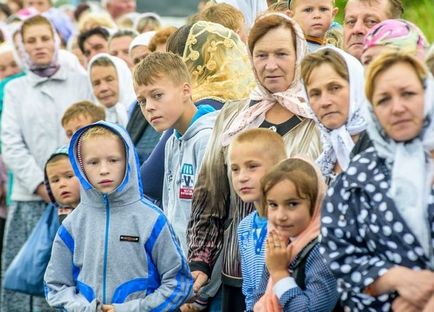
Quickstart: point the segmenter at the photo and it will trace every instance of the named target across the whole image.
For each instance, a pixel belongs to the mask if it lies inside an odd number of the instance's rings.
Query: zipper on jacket
[[[107,303],[106,297],[107,279],[107,268],[108,246],[109,235],[110,215],[110,208],[109,203],[108,196],[109,195],[105,194],[103,196],[105,204],[106,210],[106,215],[105,234],[104,249],[103,270],[103,290],[102,288],[103,295],[103,299],[102,297],[103,305]]]

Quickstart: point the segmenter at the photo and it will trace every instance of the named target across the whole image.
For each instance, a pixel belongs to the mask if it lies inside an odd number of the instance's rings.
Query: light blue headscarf
[[[434,264],[430,236],[430,225],[428,222],[428,208],[430,194],[432,189],[433,169],[433,164],[430,153],[434,148],[434,122],[432,122],[434,115],[434,80],[429,75],[424,82],[425,91],[424,110],[424,114],[425,118],[423,128],[417,137],[405,142],[398,142],[387,136],[374,113],[372,107],[370,107],[372,119],[371,124],[368,128],[368,133],[379,156],[386,160],[386,164],[391,173],[391,184],[388,194],[394,201],[398,210],[413,232],[422,246],[427,257],[431,257],[430,261]]]

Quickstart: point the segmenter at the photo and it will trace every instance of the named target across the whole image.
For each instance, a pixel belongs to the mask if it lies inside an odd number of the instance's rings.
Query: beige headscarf
[[[231,30],[219,24],[203,21],[198,21],[191,27],[183,54],[183,59],[192,77],[193,101],[197,101],[204,98],[216,98],[224,102],[232,100],[240,100],[246,98],[255,86],[255,82],[253,72],[251,68],[246,47],[237,34]]]
[[[296,58],[294,79],[288,89],[282,92],[272,93],[261,84],[255,71],[255,77],[257,82],[257,86],[250,95],[251,100],[259,102],[239,114],[234,121],[229,129],[224,133],[222,142],[223,146],[229,145],[235,135],[242,131],[251,128],[256,128],[260,126],[265,119],[266,112],[272,108],[276,104],[280,104],[294,114],[307,118],[313,118],[311,111],[308,106],[306,97],[304,92],[300,74],[301,68],[301,63],[304,57],[307,53],[307,44],[300,26],[292,19],[284,14],[280,13],[270,13],[262,16],[257,20],[270,16],[277,16],[290,22],[296,36]],[[251,60],[253,64],[253,56],[250,54]]]
[[[286,248],[291,249],[291,263],[299,253],[313,240],[320,234],[320,227],[321,207],[325,193],[327,188],[322,175],[316,164],[305,158],[297,156],[297,157],[292,158],[301,160],[307,163],[314,168],[317,176],[318,186],[318,192],[311,221],[306,229],[300,233],[297,238],[292,241]],[[255,312],[281,312],[282,308],[277,297],[273,292],[272,288],[274,284],[270,276],[266,291],[259,301],[255,304],[254,309]],[[268,231],[274,229],[268,221]]]

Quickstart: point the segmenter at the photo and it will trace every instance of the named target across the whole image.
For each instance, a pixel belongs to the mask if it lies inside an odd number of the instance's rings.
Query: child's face
[[[293,182],[286,179],[274,185],[266,194],[267,212],[267,216],[268,220],[274,228],[276,228],[280,235],[286,238],[293,237],[297,237],[301,232],[307,228],[311,220],[310,209],[310,201],[307,199],[303,199],[298,196],[297,193],[296,187]]]
[[[47,163],[46,171],[50,187],[54,197],[57,203],[61,206],[66,207],[70,207],[75,208],[78,204],[80,200],[80,186],[78,178],[75,175],[69,160],[67,156],[66,156],[53,162]]]
[[[85,140],[82,145],[81,151],[83,163],[83,168],[86,176],[95,189],[103,193],[109,193],[115,190],[121,183],[125,175],[126,162],[125,149],[124,145],[120,138],[111,136],[96,136]]]
[[[187,83],[175,84],[172,80],[165,76],[155,78],[154,84],[135,86],[135,90],[142,112],[146,119],[157,132],[162,132],[170,128],[174,128],[178,130],[184,128],[185,124],[190,122],[190,120],[187,121],[185,115],[185,103],[191,98],[191,86]]]
[[[229,157],[230,163],[232,182],[235,191],[244,202],[258,202],[261,196],[260,185],[260,180],[274,164],[270,157],[269,157],[253,143],[237,143],[231,148]]]
[[[305,35],[319,38],[323,38],[325,34],[329,28],[334,18],[337,13],[337,8],[334,8],[331,0],[297,0],[293,13],[293,17],[296,21],[301,27]]]
[[[72,135],[79,129],[92,123],[94,122],[90,116],[82,114],[64,123],[63,127],[68,140],[71,139]]]
[[[91,68],[91,73],[90,73],[93,91],[96,97],[101,104],[108,108],[109,108],[117,104],[119,95],[119,83],[116,70],[113,66],[98,66],[96,65]]]

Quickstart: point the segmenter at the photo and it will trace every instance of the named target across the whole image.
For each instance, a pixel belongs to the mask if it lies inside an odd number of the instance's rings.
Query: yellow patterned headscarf
[[[235,32],[219,24],[203,21],[199,21],[192,26],[187,39],[185,49],[183,55],[183,59],[192,77],[193,101],[197,101],[204,98],[215,98],[224,102],[231,100],[239,100],[248,97],[250,92],[255,86],[255,81],[248,55],[246,47]]]

